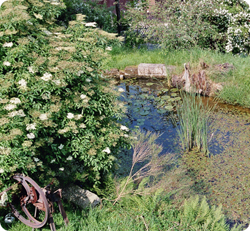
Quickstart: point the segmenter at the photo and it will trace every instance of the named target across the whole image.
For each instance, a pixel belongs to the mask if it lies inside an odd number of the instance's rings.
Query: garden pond
[[[166,192],[176,191],[180,194],[188,196],[194,194],[205,195],[210,202],[217,205],[222,204],[224,210],[230,220],[249,223],[250,219],[250,177],[250,151],[249,147],[250,129],[250,109],[230,105],[221,103],[210,97],[201,97],[202,101],[207,105],[214,108],[210,116],[209,123],[208,141],[209,157],[206,156],[194,150],[188,153],[184,152],[181,148],[177,130],[178,126],[178,119],[175,110],[176,103],[181,103],[181,98],[178,89],[174,88],[169,88],[166,80],[152,79],[128,79],[118,83],[117,90],[121,92],[120,100],[124,102],[127,108],[126,116],[122,122],[131,129],[138,128],[143,131],[149,131],[156,132],[161,134],[157,141],[163,146],[163,153],[172,154],[176,154],[178,158],[177,168],[169,170],[167,174],[169,179],[164,178],[165,184],[164,188]],[[131,152],[119,157],[121,167],[118,171],[118,174],[123,175],[127,173],[131,159]]]

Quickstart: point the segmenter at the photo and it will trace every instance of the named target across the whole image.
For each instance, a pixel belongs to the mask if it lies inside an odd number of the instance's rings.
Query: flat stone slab
[[[163,78],[167,77],[167,75],[166,66],[163,64],[154,64],[142,63],[138,65],[138,76],[145,77],[154,77]]]
[[[136,66],[127,66],[124,71],[125,71],[125,76],[128,77],[138,77],[138,67]]]

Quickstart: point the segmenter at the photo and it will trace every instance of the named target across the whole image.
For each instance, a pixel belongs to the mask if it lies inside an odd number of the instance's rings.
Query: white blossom
[[[73,157],[71,156],[69,156],[65,159],[69,161],[73,159]]]
[[[26,116],[23,110],[21,109],[17,111],[17,115],[21,117],[25,117]]]
[[[47,81],[51,80],[52,76],[52,74],[45,72],[47,73],[43,73],[45,74],[41,77],[42,80]]]
[[[129,134],[127,134],[122,135],[126,138],[130,137],[127,135]]]
[[[129,128],[125,127],[127,126],[121,125],[120,129],[125,131],[129,131]]]
[[[18,104],[22,102],[21,101],[19,98],[11,98],[10,101],[10,103],[14,104]]]
[[[83,94],[81,94],[80,97],[81,99],[85,99],[87,96]]]
[[[80,128],[86,128],[86,125],[83,123],[81,123],[79,127]]]
[[[40,114],[39,118],[41,119],[39,120],[47,120],[48,118],[48,117],[47,113],[43,113],[45,114]]]
[[[13,43],[11,42],[7,43],[7,42],[3,44],[3,47],[12,47],[13,45]]]
[[[107,47],[106,49],[107,51],[111,51],[112,49],[112,47]]]
[[[9,111],[15,109],[17,106],[14,104],[7,104],[4,108],[4,109]]]
[[[35,72],[32,66],[29,66],[28,69],[29,72],[34,74]]]
[[[86,25],[84,26],[91,27],[96,27],[96,22],[89,22],[84,24]]]
[[[21,109],[17,111],[13,111],[7,114],[9,115],[7,116],[12,117],[16,116],[25,117],[26,116],[22,109]]]
[[[1,196],[0,202],[0,206],[6,206],[6,201],[8,200],[8,196],[6,192],[4,192]],[[0,229],[3,230],[5,229]]]
[[[18,85],[19,83],[22,87],[26,87],[27,83],[24,79],[20,79],[22,80],[18,81]]]
[[[30,139],[34,139],[35,138],[35,134],[34,133],[31,133],[27,134],[27,137]]]
[[[61,83],[61,81],[59,80],[53,80],[51,81],[57,85],[60,85]]]
[[[11,63],[7,61],[4,61],[3,64],[5,66],[11,66]]]
[[[58,148],[61,150],[62,148],[63,150],[64,145],[62,144],[60,144]]]
[[[118,91],[120,92],[124,92],[126,91],[122,88],[118,88]]]
[[[77,76],[79,76],[85,72],[82,70],[81,70],[77,72]]]
[[[50,163],[54,163],[56,160],[54,158],[53,161],[52,159]]]
[[[58,169],[61,171],[64,171],[64,167],[62,167]]]
[[[88,78],[84,81],[88,82],[91,82],[91,79]]]
[[[75,120],[78,120],[82,118],[84,116],[81,114],[76,115],[74,116]]]
[[[31,123],[33,124],[28,124],[27,123],[26,128],[27,132],[29,130],[35,130],[36,128],[36,123]]]
[[[72,113],[68,113],[67,116],[68,119],[73,119],[74,118],[74,114]]]
[[[33,158],[35,162],[39,162],[41,160],[35,157]]]
[[[108,154],[112,153],[111,152],[109,147],[107,147],[101,152],[106,152]]]
[[[0,174],[3,173],[4,173],[4,169],[0,168]]]

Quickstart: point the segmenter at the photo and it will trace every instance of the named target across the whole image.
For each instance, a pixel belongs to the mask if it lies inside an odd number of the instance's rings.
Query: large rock
[[[76,185],[70,185],[70,186],[62,190],[62,197],[66,199],[70,202],[78,206],[83,209],[90,206],[93,207],[99,204],[100,204],[101,200],[100,199],[97,195],[87,190],[83,189]]]
[[[166,66],[163,64],[152,64],[142,63],[138,65],[138,76],[145,77],[150,77],[165,78],[167,75]]]

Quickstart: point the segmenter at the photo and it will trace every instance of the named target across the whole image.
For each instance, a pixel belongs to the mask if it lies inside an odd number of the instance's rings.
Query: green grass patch
[[[174,205],[172,200],[170,200],[169,195],[165,195],[157,193],[156,194],[142,197],[138,196],[131,196],[124,198],[114,206],[109,202],[105,202],[103,206],[84,210],[66,211],[70,221],[69,227],[65,227],[62,219],[58,214],[54,215],[54,218],[57,230],[64,231],[86,230],[91,231],[110,230],[119,231],[134,230],[139,231],[150,230],[154,231],[163,230],[196,230],[225,231],[230,230],[229,226],[226,223],[225,217],[222,212],[221,207],[209,206],[205,197],[201,199],[198,197],[190,199],[178,206]],[[32,229],[16,221],[9,229],[9,231],[27,231]],[[43,230],[50,230],[47,225]],[[231,230],[240,230],[238,227]]]
[[[176,67],[172,74],[180,75],[184,70],[183,64],[189,62],[191,67],[191,74],[195,72],[200,66],[200,62],[202,61],[209,65],[208,75],[216,82],[222,82],[225,84],[224,88],[218,96],[219,99],[230,104],[237,104],[246,107],[250,107],[250,65],[249,67],[250,60],[249,56],[245,57],[231,54],[224,54],[216,51],[206,50],[195,48],[188,50],[165,51],[159,49],[150,51],[146,49],[131,49],[124,47],[114,47],[112,51],[110,52],[111,56],[102,68],[107,69],[117,68],[121,70],[125,69],[126,66],[133,66],[142,63],[161,63],[167,65],[171,65]],[[232,64],[235,68],[224,72],[219,71],[214,68],[214,65],[226,63]]]

